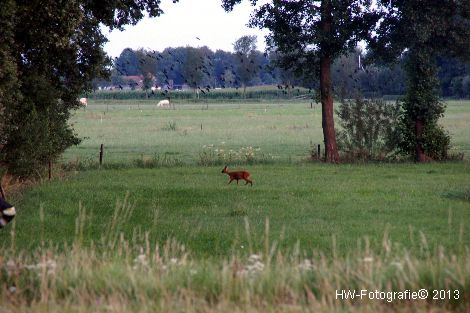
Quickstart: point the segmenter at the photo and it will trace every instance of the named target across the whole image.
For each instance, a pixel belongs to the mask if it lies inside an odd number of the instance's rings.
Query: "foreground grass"
[[[450,254],[442,248],[431,251],[425,246],[420,246],[428,252],[425,258],[416,258],[413,252],[393,250],[391,240],[385,239],[381,252],[374,252],[365,247],[354,251],[347,257],[317,255],[305,256],[296,249],[286,252],[267,242],[266,250],[246,257],[235,254],[220,260],[194,259],[185,248],[172,241],[167,242],[163,247],[153,246],[146,240],[132,244],[122,236],[117,242],[107,241],[108,250],[104,251],[83,247],[78,239],[66,252],[44,247],[33,252],[10,250],[0,260],[0,312],[227,312],[447,312],[470,312],[470,253],[468,249],[459,255]],[[347,299],[337,295],[345,292],[365,293],[363,298]],[[419,291],[422,298],[410,300],[411,294]]]
[[[132,239],[140,238],[147,232],[152,245],[173,238],[187,246],[195,255],[216,258],[225,257],[236,251],[258,250],[264,245],[264,227],[267,219],[270,225],[269,241],[277,241],[282,248],[292,247],[298,243],[301,250],[311,255],[315,250],[330,254],[334,242],[339,254],[346,256],[368,238],[371,249],[381,250],[384,234],[390,237],[398,249],[403,248],[415,250],[425,237],[430,250],[442,245],[448,251],[459,253],[470,243],[468,224],[470,220],[470,163],[443,163],[422,165],[410,164],[343,165],[336,166],[323,164],[273,165],[261,165],[249,166],[254,182],[253,187],[232,184],[227,186],[227,176],[220,173],[222,167],[182,167],[147,169],[98,170],[86,171],[60,181],[47,182],[28,191],[13,201],[18,209],[15,244],[18,249],[33,249],[43,242],[55,245],[71,244],[78,231],[86,245],[93,243],[98,246],[100,238],[117,231]],[[7,232],[0,232],[1,246],[10,247],[12,240]]]

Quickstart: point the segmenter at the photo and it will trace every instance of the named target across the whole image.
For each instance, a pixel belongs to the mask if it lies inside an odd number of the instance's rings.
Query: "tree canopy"
[[[455,57],[470,60],[470,3],[466,1],[444,0],[395,0],[393,1],[379,1],[382,15],[382,20],[369,42],[373,57],[390,62],[406,54],[407,91],[403,101],[403,127],[404,141],[402,147],[411,154],[415,153],[415,159],[420,162],[425,161],[429,158],[444,158],[449,144],[449,139],[437,122],[444,112],[444,105],[439,99],[439,90],[437,62],[437,56]],[[435,142],[440,142],[441,147],[436,147]]]
[[[94,1],[88,0],[60,1],[43,0],[23,1],[6,0],[2,2],[0,36],[1,67],[0,72],[0,114],[2,137],[1,148],[2,160],[6,162],[12,172],[22,175],[30,175],[41,171],[41,167],[49,161],[54,160],[68,147],[80,142],[69,123],[70,111],[79,107],[78,97],[91,89],[91,83],[94,78],[108,75],[111,61],[105,54],[102,48],[107,39],[102,33],[100,25],[120,29],[127,24],[135,24],[146,14],[152,18],[163,13],[160,7],[160,0],[133,0]]]
[[[339,162],[339,156],[337,148],[333,114],[333,92],[331,78],[331,66],[336,58],[353,51],[356,47],[359,41],[367,37],[371,28],[378,21],[378,16],[370,9],[371,1],[349,0],[351,1],[333,0],[310,1],[312,0],[288,1],[274,0],[262,5],[253,13],[250,25],[254,27],[267,28],[270,32],[266,39],[269,49],[279,51],[279,65],[286,69],[291,69],[300,76],[309,77],[318,77],[320,82],[320,95],[322,106],[322,124],[325,147],[325,160],[329,162]],[[228,12],[242,0],[222,0],[222,5]],[[252,5],[256,5],[257,0],[251,0]]]

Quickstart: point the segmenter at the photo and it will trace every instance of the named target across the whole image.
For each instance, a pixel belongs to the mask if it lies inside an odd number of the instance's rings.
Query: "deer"
[[[234,180],[236,180],[238,185],[240,179],[246,180],[245,181],[246,183],[245,184],[246,186],[249,182],[252,187],[253,184],[251,178],[251,174],[247,171],[237,171],[229,172],[227,166],[225,166],[222,171],[222,173],[229,175],[229,184]]]

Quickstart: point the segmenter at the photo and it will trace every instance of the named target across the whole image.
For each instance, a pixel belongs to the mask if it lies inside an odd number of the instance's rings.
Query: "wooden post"
[[[320,158],[321,146],[319,143],[317,146],[317,154],[319,160]]]
[[[201,122],[201,127],[200,125],[201,128],[201,132],[203,129],[203,124]]]
[[[52,177],[52,162],[53,161],[49,160],[48,165],[48,177],[50,181]]]
[[[104,148],[104,144],[101,144],[100,147],[99,162],[100,167],[102,164],[103,158]]]
[[[310,103],[311,109],[313,109],[313,102]]]

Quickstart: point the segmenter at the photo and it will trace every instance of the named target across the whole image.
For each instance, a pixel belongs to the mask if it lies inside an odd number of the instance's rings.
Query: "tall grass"
[[[83,246],[81,242],[82,233],[86,232],[88,216],[86,210],[79,210],[75,240],[69,249],[59,250],[52,245],[44,244],[34,251],[16,250],[13,241],[11,246],[3,251],[0,260],[0,312],[233,312],[392,312],[401,311],[428,312],[467,312],[470,308],[470,252],[467,246],[462,246],[462,253],[450,256],[441,246],[431,252],[423,235],[420,239],[420,248],[416,251],[396,250],[385,231],[382,241],[382,250],[374,252],[366,240],[357,249],[345,256],[337,254],[333,236],[331,254],[326,255],[320,252],[305,256],[296,245],[287,249],[280,249],[276,241],[269,242],[269,220],[265,221],[264,248],[255,252],[250,244],[244,252],[234,249],[231,255],[223,259],[193,259],[191,252],[184,246],[171,239],[162,244],[151,245],[147,234],[137,231],[133,239],[125,238],[121,230],[122,225],[129,221],[133,206],[126,197],[123,201],[117,202],[115,212],[104,235],[91,246]],[[413,292],[424,289],[429,293],[426,299],[406,300],[392,299],[393,292]],[[340,292],[367,290],[368,297],[341,300]],[[380,291],[382,299],[367,299],[374,291]],[[245,229],[248,236],[252,236],[249,221],[245,218]],[[15,237],[15,226],[9,235]],[[439,299],[432,299],[437,294]]]

